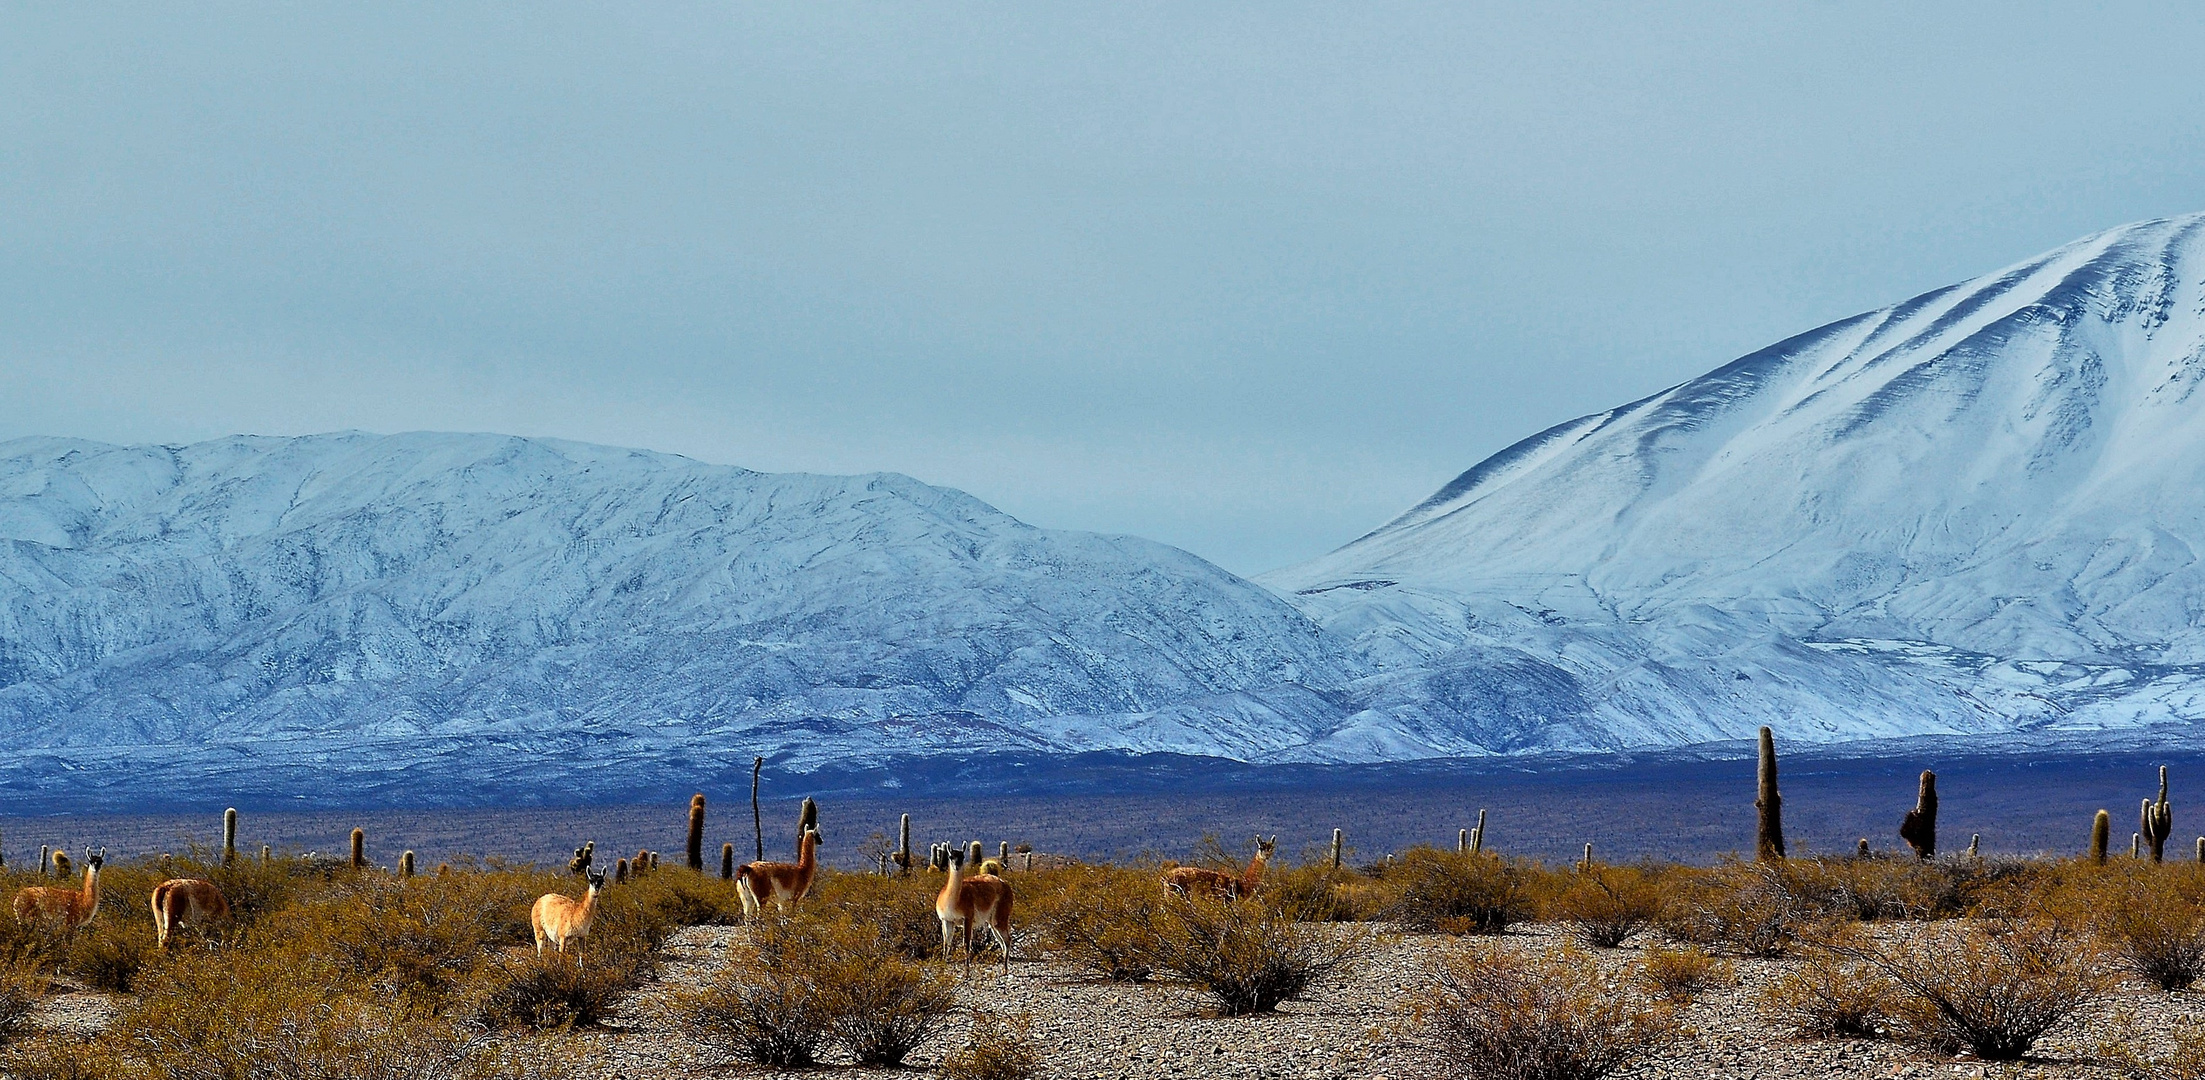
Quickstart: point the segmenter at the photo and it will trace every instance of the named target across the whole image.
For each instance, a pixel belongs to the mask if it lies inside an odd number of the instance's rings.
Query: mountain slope
[[[496,789],[601,767],[610,783],[671,754],[747,764],[755,752],[797,767],[907,754],[1125,749],[1267,758],[1322,757],[1350,671],[1312,623],[1274,595],[1179,550],[1143,540],[1033,529],[966,495],[897,476],[768,475],[639,452],[502,436],[350,434],[292,439],[233,438],[184,447],[126,447],[44,438],[0,444],[0,746],[64,772],[97,757],[355,773],[395,770],[425,783],[463,774]]]
[[[1339,551],[1263,579],[1327,625],[1356,638],[1400,715],[1434,707],[1436,677],[1489,664],[1496,649],[1568,671],[1573,692],[1532,740],[1614,746],[1743,736],[1770,719],[1811,739],[2147,724],[2205,716],[2197,666],[2205,663],[2205,488],[2205,214],[2114,228],[2000,272],[1802,334],[1643,400],[1551,428],[1479,464],[1400,517]]]

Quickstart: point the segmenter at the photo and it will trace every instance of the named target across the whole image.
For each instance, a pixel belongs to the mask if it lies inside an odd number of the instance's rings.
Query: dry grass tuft
[[[1577,937],[1590,947],[1615,948],[1636,933],[1654,924],[1662,912],[1663,896],[1655,873],[1645,868],[1596,865],[1585,866],[1570,875],[1559,894],[1547,906],[1550,917],[1573,924]]]
[[[970,1037],[967,1046],[951,1054],[944,1060],[937,1073],[944,1080],[1028,1080],[1039,1073],[1042,1060],[1030,1041],[1030,1020],[1022,1014],[1007,1018],[991,1012],[976,1011],[972,1020]]]
[[[1165,906],[1159,925],[1159,967],[1208,991],[1220,1015],[1235,1016],[1273,1011],[1282,1002],[1292,1000],[1323,979],[1345,973],[1369,949],[1370,934],[1358,928],[1337,928],[1300,922],[1263,904],[1198,898],[1176,898]]]
[[[1734,983],[1735,975],[1732,965],[1696,947],[1668,948],[1653,945],[1645,951],[1640,971],[1641,979],[1659,995],[1672,1003],[1688,1003],[1706,990]]]

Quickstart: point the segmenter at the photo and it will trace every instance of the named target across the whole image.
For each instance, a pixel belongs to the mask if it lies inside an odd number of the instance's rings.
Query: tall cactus
[[[364,848],[365,834],[363,828],[356,827],[350,834],[350,865],[357,870],[367,866]]]
[[[908,875],[914,867],[911,851],[911,818],[908,813],[900,814],[899,829],[899,844],[894,860],[903,874]]]
[[[1478,813],[1476,824],[1471,831],[1470,850],[1471,854],[1478,854],[1482,852],[1486,833],[1487,809],[1481,808]]]
[[[416,860],[416,853],[411,850],[406,850],[401,853],[398,872],[401,879],[409,879],[415,874]]]
[[[2094,816],[2088,856],[2095,865],[2104,866],[2108,860],[2108,849],[2110,838],[2110,815],[2108,811],[2101,809]]]
[[[1925,770],[1921,773],[1917,807],[1905,814],[1898,834],[1915,852],[1919,860],[1928,860],[1934,856],[1936,844],[1936,820],[1938,805],[1934,772]]]
[[[1757,777],[1758,792],[1755,807],[1757,812],[1756,859],[1762,862],[1780,861],[1787,855],[1781,826],[1781,799],[1778,788],[1777,765],[1772,728],[1764,726],[1759,729],[1759,757]]]
[[[2142,805],[2140,833],[2149,846],[2151,862],[2163,863],[2165,844],[2171,832],[2171,810],[2168,800],[2168,771],[2166,765],[2159,768],[2159,787],[2157,801],[2145,800]]]
[[[51,845],[42,845],[40,855],[38,873],[42,876],[48,875],[50,869]]]
[[[1458,830],[1458,854],[1467,854],[1469,850],[1470,830],[1466,828]]]
[[[568,867],[568,872],[574,876],[586,877],[594,859],[594,840],[587,840],[584,845],[576,849]]]
[[[756,858],[759,862],[764,860],[762,833],[762,820],[759,795],[760,777],[764,760],[762,756],[754,757],[753,776],[751,790],[754,815],[754,837],[756,845]]]
[[[234,807],[226,809],[224,814],[222,863],[226,866],[231,865],[236,860],[236,838],[238,823],[238,812]]]
[[[732,843],[724,843],[721,852],[721,867],[720,876],[722,880],[730,880],[734,877],[735,868],[734,847]]]
[[[1344,831],[1338,828],[1333,829],[1330,859],[1330,866],[1336,870],[1341,868],[1343,858],[1344,840]]]
[[[703,853],[706,801],[705,795],[700,792],[693,795],[689,808],[686,843],[686,859],[689,869],[700,872],[704,869]]]

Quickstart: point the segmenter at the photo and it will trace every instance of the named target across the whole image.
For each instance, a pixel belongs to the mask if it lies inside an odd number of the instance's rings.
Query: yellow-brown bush
[[[1032,878],[1044,878],[1033,903],[1025,908],[1027,924],[1037,929],[1044,946],[1068,961],[1110,981],[1135,982],[1146,980],[1157,970],[1162,942],[1159,927],[1168,898],[1155,875],[1101,867],[1083,866],[1054,870]],[[1026,886],[1030,878],[1022,876],[1015,885]]]
[[[1663,897],[1658,882],[1658,873],[1647,868],[1610,866],[1595,863],[1578,868],[1545,906],[1548,917],[1573,924],[1576,936],[1586,944],[1598,948],[1614,948],[1655,922],[1662,912]]]
[[[1858,961],[1888,979],[1897,990],[1890,1027],[1894,1035],[1951,1054],[1964,1049],[1985,1060],[2014,1060],[2026,1054],[2039,1038],[2105,993],[2111,984],[2090,942],[2047,921],[1972,920],[1934,923],[1893,931],[1883,938],[1834,939],[1816,947]]]
[[[1165,905],[1159,922],[1159,967],[1207,991],[1220,1015],[1234,1016],[1273,1011],[1279,1003],[1296,998],[1320,980],[1346,973],[1368,950],[1371,935],[1359,928],[1304,923],[1259,903],[1176,896]]]
[[[1672,1003],[1688,1003],[1705,990],[1732,983],[1735,977],[1734,970],[1728,962],[1715,957],[1694,946],[1672,948],[1655,945],[1645,949],[1639,971],[1641,979],[1656,993]]]
[[[975,1011],[967,1045],[947,1056],[936,1072],[943,1080],[1029,1080],[1039,1072],[1042,1059],[1030,1042],[1030,1021],[1023,1015],[1008,1017],[985,1011]]]
[[[1659,924],[1664,933],[1676,941],[1712,948],[1724,948],[1751,957],[1781,956],[1791,947],[1806,912],[1781,869],[1764,864],[1749,864],[1732,861],[1710,870],[1674,875],[1666,890]]]
[[[26,966],[0,968],[0,1046],[13,1041],[24,1028],[34,1014],[47,981],[42,974]]]
[[[1573,948],[1532,957],[1498,945],[1449,949],[1428,962],[1425,987],[1411,999],[1409,1022],[1420,1053],[1436,1075],[1467,1080],[1596,1080],[1622,1069],[1676,1038],[1679,1027],[1674,1010],[1663,1002],[1643,1000],[1599,973],[1591,956]]]
[[[1384,877],[1395,896],[1386,914],[1410,929],[1453,933],[1497,934],[1535,914],[1535,901],[1527,869],[1497,855],[1460,853],[1418,846],[1401,853]]]
[[[895,1065],[937,1035],[954,1002],[954,981],[942,967],[908,959],[882,935],[877,925],[841,913],[809,911],[789,917],[769,917],[752,922],[749,942],[735,946],[730,965],[701,988],[684,997],[682,1006],[693,1028],[706,1037],[725,1041],[738,1056],[761,1065],[798,1068],[816,1062],[824,1048],[837,1044],[863,1065]]]
[[[943,880],[942,876],[922,874],[900,877],[822,873],[805,905],[806,909],[839,911],[857,921],[872,925],[892,951],[908,959],[920,960],[941,956],[941,930],[932,905]],[[1020,875],[1014,883],[1014,920],[1031,919],[1025,903],[1038,875]]]
[[[1307,922],[1366,921],[1381,917],[1395,896],[1382,882],[1345,868],[1335,869],[1323,860],[1286,868],[1273,868],[1267,875],[1257,895],[1268,907]]]
[[[2089,913],[2088,923],[2121,966],[2164,991],[2186,990],[2205,975],[2205,905],[2197,901],[2195,870],[2142,864],[2108,868],[2087,885],[2078,898]]]
[[[1865,1037],[1877,1035],[1899,1010],[1899,989],[1886,974],[1852,953],[1871,944],[1863,935],[1847,926],[1831,926],[1809,936],[1816,944],[1808,945],[1805,957],[1763,988],[1759,996],[1762,1012],[1773,1022],[1804,1036],[1838,1036]]]

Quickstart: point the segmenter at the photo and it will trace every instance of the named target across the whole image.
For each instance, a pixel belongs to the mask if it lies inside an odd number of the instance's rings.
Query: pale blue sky
[[[1142,533],[1252,573],[1315,555],[1380,523],[1490,452],[1552,423],[1648,393],[1792,333],[2022,258],[2105,226],[2205,208],[2205,10],[2196,5],[1835,4],[1414,6],[1239,5],[562,6],[0,7],[0,438],[36,433],[161,442],[350,428],[491,430],[643,446],[767,470],[896,471],[965,489],[1036,524]]]

